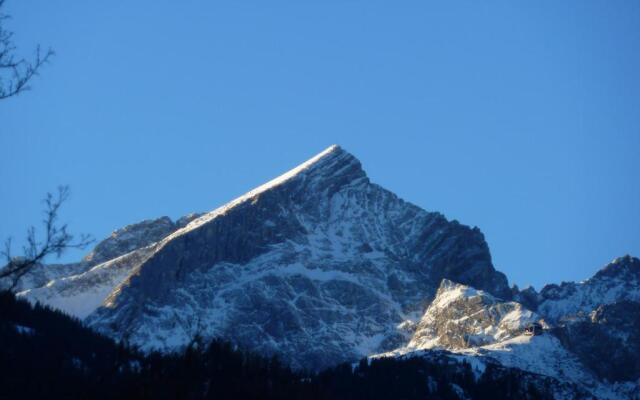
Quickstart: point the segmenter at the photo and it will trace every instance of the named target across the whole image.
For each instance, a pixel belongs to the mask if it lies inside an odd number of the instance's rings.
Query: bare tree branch
[[[24,58],[18,58],[15,54],[16,47],[13,42],[13,32],[6,30],[5,24],[11,17],[1,11],[4,4],[5,0],[0,0],[0,100],[6,99],[22,92],[30,89],[29,83],[33,77],[37,76],[42,66],[49,62],[54,55],[54,51],[50,48],[45,51],[41,49],[40,45],[37,45],[33,60],[28,60]]]
[[[22,277],[35,267],[41,265],[45,258],[51,255],[59,257],[67,250],[74,248],[82,249],[94,241],[90,235],[82,234],[79,239],[74,241],[74,236],[68,232],[66,224],[58,225],[58,215],[60,207],[69,197],[70,192],[68,186],[60,186],[56,195],[48,193],[44,200],[45,205],[43,222],[44,230],[43,240],[38,240],[35,228],[31,227],[27,230],[26,243],[23,247],[23,257],[12,257],[11,253],[12,243],[11,238],[6,239],[4,249],[0,253],[7,261],[6,266],[0,270],[0,279],[10,277],[12,281],[10,289],[14,289]]]

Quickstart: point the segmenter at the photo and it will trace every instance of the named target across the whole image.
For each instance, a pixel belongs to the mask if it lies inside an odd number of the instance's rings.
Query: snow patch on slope
[[[69,314],[78,318],[83,319],[99,307],[116,286],[122,282],[130,273],[134,267],[152,254],[154,246],[152,245],[99,264],[85,272],[52,280],[43,287],[29,289],[19,292],[17,296],[25,298],[33,303],[39,302],[64,311]]]

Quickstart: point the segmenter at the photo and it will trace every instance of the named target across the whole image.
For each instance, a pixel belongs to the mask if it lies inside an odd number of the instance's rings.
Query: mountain
[[[436,212],[427,212],[370,181],[358,160],[339,146],[332,146],[289,172],[208,213],[188,215],[175,222],[166,217],[140,222],[115,231],[80,262],[55,268],[55,272],[40,267],[22,281],[18,295],[33,302],[42,302],[80,318],[95,331],[148,352],[182,350],[195,340],[226,339],[242,348],[265,355],[276,355],[296,369],[319,370],[367,357],[373,360],[405,360],[419,370],[427,365],[459,363],[463,375],[470,364],[477,382],[514,378],[515,370],[537,391],[553,397],[640,398],[640,365],[634,356],[640,348],[640,261],[632,256],[619,257],[587,281],[546,285],[542,290],[509,288],[505,275],[494,269],[488,246],[480,229],[465,226]],[[535,321],[543,326],[542,335],[526,336],[523,329]]]
[[[400,199],[392,193],[370,182],[357,159],[339,147],[333,146],[280,177],[201,217],[161,241],[157,248],[87,321],[99,331],[145,348],[171,349],[185,345],[196,335],[227,338],[246,348],[265,354],[278,354],[296,367],[317,369],[395,347],[405,336],[395,326],[423,308],[433,296],[441,278],[447,277],[503,295],[510,293],[505,276],[493,269],[487,244],[479,230],[448,221],[439,213],[430,213]]]
[[[446,280],[442,281],[435,297],[418,323],[413,326],[411,339],[405,346],[373,357],[433,357],[434,352],[445,352],[475,365],[476,372],[481,375],[487,364],[493,363],[553,378],[597,398],[608,399],[640,398],[640,363],[635,355],[640,349],[640,302],[636,301],[637,281],[640,276],[640,260],[627,256],[615,260],[590,279],[581,283],[564,283],[560,285],[547,285],[538,296],[532,296],[530,289],[526,291],[526,299],[536,298],[537,312],[532,311],[519,302],[500,299],[484,291]],[[539,323],[543,329],[540,335],[528,336],[524,334],[525,327],[533,323]],[[514,299],[523,297],[517,292]]]
[[[511,301],[504,301],[482,291],[444,279],[441,283],[435,298],[431,303],[415,329],[413,336],[407,347],[416,349],[438,347],[450,349],[456,349],[489,345],[521,335],[526,326],[541,319],[538,315],[525,308],[519,303]]]
[[[537,298],[537,309],[550,320],[557,321],[564,319],[576,319],[585,318],[600,305],[611,304],[624,300],[640,302],[640,261],[636,258],[629,256],[625,256],[616,259],[595,274],[592,278],[580,283],[564,282],[560,285],[548,285],[543,288]]]
[[[115,239],[100,244],[86,260],[105,261],[80,275],[59,279],[42,288],[21,292],[26,298],[43,301],[74,313],[100,332],[147,349],[171,350],[185,345],[195,336],[227,338],[246,348],[266,354],[278,354],[296,367],[318,369],[396,347],[405,340],[407,334],[396,326],[420,314],[433,297],[441,280],[445,278],[468,284],[500,296],[507,296],[511,293],[504,275],[493,268],[488,247],[480,231],[446,219],[441,214],[425,211],[371,182],[356,158],[338,146],[332,146],[308,161],[270,182],[166,235],[172,229],[170,221],[124,229]],[[143,231],[153,233],[131,242],[129,237]]]

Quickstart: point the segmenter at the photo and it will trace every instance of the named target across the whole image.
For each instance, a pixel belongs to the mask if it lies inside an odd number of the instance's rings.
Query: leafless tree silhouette
[[[16,48],[13,41],[13,32],[6,29],[6,23],[11,17],[2,11],[4,6],[5,0],[0,0],[0,100],[9,98],[29,89],[29,84],[33,77],[37,76],[42,66],[46,64],[54,54],[53,50],[49,48],[44,52],[39,45],[37,45],[33,59],[29,60],[16,55]]]
[[[60,225],[58,221],[60,206],[68,199],[70,192],[68,186],[60,186],[56,195],[48,193],[43,201],[45,205],[43,224],[45,233],[42,239],[37,239],[35,227],[31,227],[27,230],[26,243],[23,247],[23,255],[19,257],[13,257],[11,253],[11,237],[5,241],[5,248],[0,254],[6,259],[7,263],[0,271],[0,278],[11,278],[10,290],[13,290],[24,275],[37,266],[41,266],[44,259],[51,255],[61,256],[64,251],[74,248],[84,248],[94,241],[90,235],[82,234],[78,240],[74,240],[74,236],[68,232],[66,224]]]

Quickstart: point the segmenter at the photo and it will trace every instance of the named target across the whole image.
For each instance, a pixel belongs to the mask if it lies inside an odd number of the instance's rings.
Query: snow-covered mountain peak
[[[165,238],[155,247],[151,256],[135,267],[131,273],[107,298],[101,307],[87,318],[87,322],[102,332],[149,349],[176,349],[188,343],[194,336],[227,338],[247,348],[269,354],[276,353],[295,366],[315,369],[407,344],[406,334],[398,325],[419,315],[434,296],[442,278],[455,280],[501,296],[511,294],[505,275],[493,269],[488,247],[481,232],[409,203],[370,181],[356,158],[338,146],[332,146],[296,168],[199,218]]]
[[[540,319],[537,315],[516,302],[504,301],[484,291],[445,279],[441,283],[434,299],[430,304],[417,327],[411,340],[407,346],[408,349],[426,349],[433,348],[456,349],[475,347],[488,345],[521,335],[525,327],[529,324]]]
[[[556,323],[571,320],[588,318],[588,315],[600,305],[626,301],[640,302],[640,259],[628,255],[615,259],[599,271],[592,277],[582,282],[564,282],[559,285],[555,284],[546,285],[541,291],[537,299],[538,304],[537,311],[551,321]]]
[[[484,296],[485,299],[492,301],[495,299],[490,295],[482,291],[477,290],[469,286],[454,282],[448,279],[443,279],[437,291],[436,296],[430,306],[436,308],[444,308],[458,300],[478,296]]]
[[[175,232],[171,237],[178,236],[197,228],[230,211],[248,202],[253,202],[267,192],[287,190],[287,187],[297,184],[304,186],[304,190],[309,193],[323,191],[335,192],[342,186],[350,184],[368,183],[368,179],[358,159],[338,145],[334,144],[306,161],[290,170],[219,207],[210,212],[204,214],[192,221],[182,229]]]
[[[596,273],[592,279],[606,279],[611,278],[628,279],[632,279],[636,281],[640,281],[640,259],[634,257],[630,255],[627,255],[617,258]]]
[[[590,314],[590,318],[576,320],[566,325],[550,326],[538,315],[515,301],[504,301],[481,290],[477,290],[448,280],[443,280],[435,297],[417,326],[409,343],[405,346],[374,357],[432,357],[443,354],[469,362],[481,377],[487,365],[493,362],[506,367],[520,369],[568,383],[599,399],[640,399],[637,379],[640,370],[635,355],[640,347],[640,309],[637,302],[627,300],[599,306]],[[589,295],[598,294],[598,302],[612,295],[605,290],[608,286],[600,284],[601,291],[591,292],[579,287],[576,291],[585,304],[596,300],[585,300]],[[524,328],[535,322],[543,327],[533,335],[525,335]],[[583,398],[576,393],[570,394],[558,394],[556,398]],[[617,293],[617,286],[609,286],[614,298]],[[628,267],[631,260],[619,260]]]

